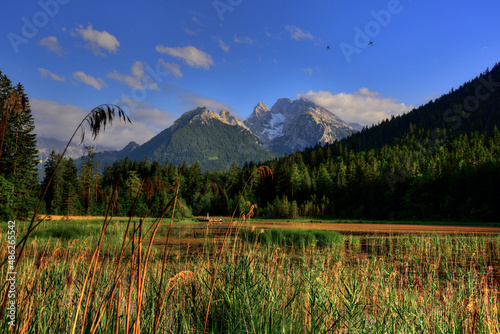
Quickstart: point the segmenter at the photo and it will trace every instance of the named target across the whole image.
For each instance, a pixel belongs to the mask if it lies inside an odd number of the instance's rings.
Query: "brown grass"
[[[237,225],[241,227],[270,228],[298,229],[327,230],[336,231],[344,233],[437,233],[480,234],[500,234],[500,228],[494,227],[468,226],[432,225],[396,224],[375,224],[343,223],[321,223],[299,222],[277,222],[253,220],[249,221],[240,221]],[[100,216],[73,216],[51,215],[52,220],[102,220],[105,218]],[[228,221],[220,223],[216,222],[214,225],[220,227],[227,227]],[[128,221],[129,217],[113,217],[113,220]],[[219,217],[214,217],[214,219],[218,219]],[[220,217],[224,218],[229,219],[228,217]]]
[[[253,227],[258,228],[284,228],[322,230],[337,231],[343,233],[386,233],[390,234],[397,233],[447,233],[451,234],[455,233],[460,234],[500,234],[500,228],[490,227],[466,226],[427,225],[392,224],[369,224],[347,223],[320,223],[298,222],[278,222],[256,221],[240,222],[239,226]]]

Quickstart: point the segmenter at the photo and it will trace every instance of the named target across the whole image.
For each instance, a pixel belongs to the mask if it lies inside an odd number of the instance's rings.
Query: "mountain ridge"
[[[241,167],[245,162],[260,162],[288,153],[321,144],[330,143],[355,132],[348,124],[329,111],[305,99],[292,100],[287,98],[279,98],[270,110],[262,101],[258,103],[249,118],[242,121],[225,109],[216,112],[204,107],[198,107],[185,112],[168,127],[141,145],[132,142],[120,150],[102,150],[96,154],[100,167],[128,157],[132,160],[157,160],[161,162],[185,163],[191,164],[198,160],[203,170],[227,170],[234,161]]]
[[[240,166],[249,161],[261,162],[275,157],[261,146],[257,137],[233,115],[226,110],[217,113],[205,107],[199,107],[186,112],[169,127],[148,141],[131,152],[128,156],[133,160],[144,160],[147,156],[148,160],[156,160],[162,163],[167,161],[177,164],[185,163],[190,164],[198,162],[202,170],[228,170],[233,162]]]

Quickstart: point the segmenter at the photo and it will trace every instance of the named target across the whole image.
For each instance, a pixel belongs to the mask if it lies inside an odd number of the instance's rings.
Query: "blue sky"
[[[3,1],[0,5],[0,70],[16,83],[21,82],[29,95],[39,135],[67,140],[81,119],[96,105],[113,102],[124,108],[133,120],[134,126],[115,124],[97,141],[120,149],[133,139],[141,144],[168,126],[184,112],[199,106],[206,106],[212,110],[227,109],[242,119],[247,118],[260,100],[270,108],[278,98],[307,98],[328,109],[347,121],[370,125],[394,114],[400,114],[439,96],[471,79],[500,60],[500,3],[496,0],[476,2],[461,0],[419,0],[297,1],[225,0],[145,1],[42,0],[38,1]]]

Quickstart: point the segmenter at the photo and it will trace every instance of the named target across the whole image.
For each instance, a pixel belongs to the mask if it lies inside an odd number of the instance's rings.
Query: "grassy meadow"
[[[112,219],[101,236],[103,221],[44,221],[29,237],[24,257],[17,269],[17,324],[14,333],[204,333],[351,333],[500,333],[500,297],[498,286],[500,275],[500,237],[496,235],[440,235],[436,234],[402,235],[343,235],[337,232],[312,230],[240,229],[237,223],[202,228],[192,220],[158,224],[152,219],[131,221]],[[18,222],[18,240],[22,239],[27,223]],[[2,237],[1,257],[6,259],[6,238]],[[1,332],[11,332],[7,322],[3,320]],[[7,266],[2,266],[2,276],[6,276]]]

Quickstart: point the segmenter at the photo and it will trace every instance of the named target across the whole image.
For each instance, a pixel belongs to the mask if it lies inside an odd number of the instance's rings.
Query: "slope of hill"
[[[486,131],[491,133],[495,125],[500,125],[500,66],[498,62],[491,70],[487,70],[472,80],[462,85],[457,89],[452,88],[450,92],[436,99],[405,114],[388,119],[377,125],[357,133],[342,141],[343,145],[358,151],[368,150],[372,148],[378,148],[395,143],[396,139],[401,137],[410,131],[410,126],[433,133],[434,138],[451,138],[458,135],[475,131]]]

